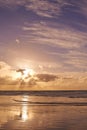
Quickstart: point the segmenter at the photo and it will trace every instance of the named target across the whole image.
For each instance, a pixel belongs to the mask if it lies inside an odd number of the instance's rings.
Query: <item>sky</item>
[[[87,89],[87,1],[85,0],[0,0],[0,90],[9,90],[7,89],[15,90],[20,90],[18,89],[26,90],[54,90],[65,89],[63,90],[70,89]],[[31,69],[36,74],[29,74]],[[30,69],[27,72],[26,69],[26,68]],[[19,71],[21,69],[25,69],[25,70]],[[29,73],[26,75],[25,73]]]

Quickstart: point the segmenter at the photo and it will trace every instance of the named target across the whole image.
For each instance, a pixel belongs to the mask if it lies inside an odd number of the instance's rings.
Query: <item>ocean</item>
[[[87,91],[0,91],[0,130],[87,130]]]

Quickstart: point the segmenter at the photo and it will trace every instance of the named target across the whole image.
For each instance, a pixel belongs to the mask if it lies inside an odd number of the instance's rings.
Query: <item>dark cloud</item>
[[[56,80],[58,77],[56,75],[48,74],[37,74],[36,76],[38,79],[38,81],[43,82],[48,82]]]
[[[26,87],[26,86],[30,88],[31,87],[38,86],[38,83],[42,82],[43,83],[50,82],[54,81],[58,78],[57,75],[47,74],[37,74],[32,77],[28,76],[27,78],[27,82],[25,81],[26,79],[24,81],[23,79],[19,80],[20,84],[20,89],[22,87]]]

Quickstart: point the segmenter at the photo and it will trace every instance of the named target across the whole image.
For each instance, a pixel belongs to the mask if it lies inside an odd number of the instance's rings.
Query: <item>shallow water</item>
[[[27,95],[7,96],[4,95],[0,96],[0,130],[87,130],[87,98],[70,98],[66,96],[61,97],[57,96],[54,97],[50,96],[31,96]]]

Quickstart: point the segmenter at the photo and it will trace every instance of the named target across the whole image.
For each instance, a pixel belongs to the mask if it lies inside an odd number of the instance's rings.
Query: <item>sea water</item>
[[[4,92],[0,92],[0,130],[87,130],[87,91],[48,91],[34,92],[36,91],[28,92],[22,92],[24,91],[19,92],[15,91],[15,92],[10,91]]]

